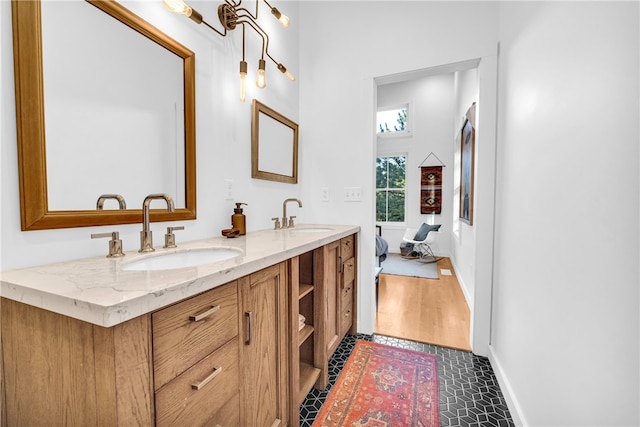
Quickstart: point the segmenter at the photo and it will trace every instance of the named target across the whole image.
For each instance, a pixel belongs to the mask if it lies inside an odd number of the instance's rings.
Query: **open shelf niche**
[[[298,346],[294,363],[297,361],[299,374],[297,383],[293,389],[297,391],[297,403],[301,404],[305,397],[314,386],[321,374],[319,358],[319,333],[316,327],[319,323],[318,319],[319,311],[319,298],[318,289],[314,284],[314,261],[313,250],[297,257],[298,265],[297,272],[292,268],[292,280],[295,289],[292,293],[298,297],[292,303],[292,326],[295,322],[298,338],[297,342]],[[304,316],[304,327],[300,329],[298,322],[298,314]]]

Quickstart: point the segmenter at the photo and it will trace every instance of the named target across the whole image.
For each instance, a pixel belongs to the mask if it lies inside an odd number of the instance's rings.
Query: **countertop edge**
[[[193,278],[189,278],[161,289],[156,289],[147,292],[138,291],[139,295],[131,297],[121,303],[102,305],[74,298],[47,290],[34,288],[25,283],[20,283],[16,280],[5,280],[4,273],[0,283],[0,297],[30,305],[103,327],[112,327],[132,319],[152,312],[258,271],[320,247],[361,231],[359,226],[328,225],[341,229],[331,233],[316,237],[309,233],[308,238],[300,244],[283,250],[277,250],[265,256],[249,260],[230,268],[225,268]],[[268,233],[270,229],[247,233],[255,236],[261,233]],[[24,271],[35,270],[39,267],[20,269]],[[285,230],[280,233],[289,232]]]

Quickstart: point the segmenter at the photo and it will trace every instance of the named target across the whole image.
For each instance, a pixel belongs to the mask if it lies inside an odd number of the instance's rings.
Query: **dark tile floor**
[[[379,343],[437,355],[439,385],[441,426],[481,427],[490,426],[503,427],[514,426],[507,406],[488,359],[468,352],[378,335],[360,335],[354,336],[346,335],[329,362],[329,386],[326,391],[312,390],[307,396],[300,409],[300,427],[307,427],[311,425],[354,347],[357,339],[362,339]]]

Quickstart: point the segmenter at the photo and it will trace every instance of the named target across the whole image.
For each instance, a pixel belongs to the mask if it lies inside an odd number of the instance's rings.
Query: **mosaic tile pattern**
[[[441,426],[482,427],[509,427],[514,425],[505,401],[488,359],[468,352],[378,335],[360,335],[354,336],[347,335],[343,340],[329,362],[329,387],[324,391],[313,389],[307,396],[300,409],[300,427],[310,427],[355,345],[357,338],[393,346],[437,355],[438,365]]]

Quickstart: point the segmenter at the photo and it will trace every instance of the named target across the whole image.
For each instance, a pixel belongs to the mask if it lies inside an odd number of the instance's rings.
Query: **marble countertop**
[[[121,258],[96,257],[0,272],[0,296],[105,327],[110,327],[200,293],[360,231],[360,226],[340,225],[296,225],[295,229],[279,230],[265,230],[250,232],[245,236],[234,238],[217,237],[189,242],[177,242],[178,249],[166,249],[157,246],[155,253],[141,254],[136,251],[129,251]],[[211,264],[167,270],[141,271],[124,271],[121,266],[144,257],[179,251],[197,250],[212,247],[233,248],[240,251],[240,256]],[[305,228],[326,228],[330,231],[299,232]]]

